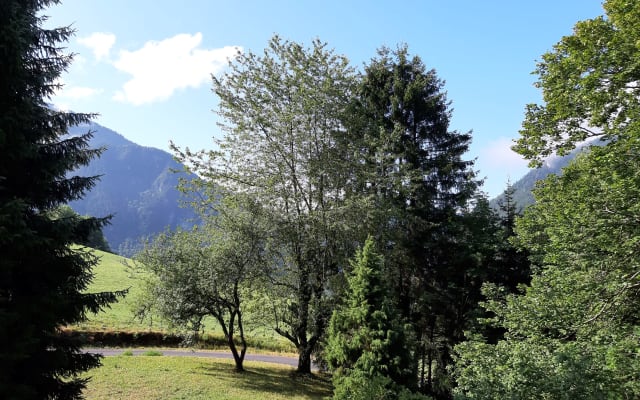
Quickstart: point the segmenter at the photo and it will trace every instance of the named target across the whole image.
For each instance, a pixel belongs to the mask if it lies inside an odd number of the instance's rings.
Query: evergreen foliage
[[[107,252],[111,252],[109,245],[102,231],[101,227],[95,227],[97,228],[89,233],[85,240],[77,243],[78,244],[95,249]],[[50,213],[50,217],[54,220],[64,220],[71,221],[75,220],[76,223],[83,221],[81,220],[92,218],[88,216],[81,216],[77,213],[69,206],[65,204],[58,207]]]
[[[42,27],[46,17],[39,15],[43,8],[59,2],[55,1],[6,0],[0,3],[0,152],[0,283],[0,394],[3,398],[20,399],[70,399],[79,397],[85,382],[77,374],[99,365],[99,356],[81,352],[79,341],[59,335],[60,327],[82,321],[88,312],[97,312],[115,300],[119,293],[83,293],[92,276],[91,269],[97,262],[96,257],[86,250],[71,247],[105,224],[107,219],[51,219],[49,213],[58,206],[79,198],[95,184],[96,177],[66,176],[72,171],[100,154],[101,149],[88,149],[89,134],[73,137],[64,136],[70,126],[88,122],[91,115],[62,112],[51,109],[46,102],[60,86],[56,80],[72,61],[72,56],[64,54],[61,46],[74,32],[68,27],[48,29]]]
[[[333,312],[329,325],[325,353],[325,358],[332,372],[336,392],[334,399],[351,398],[345,393],[341,394],[344,390],[354,391],[353,384],[362,380],[369,382],[358,387],[362,389],[374,382],[386,382],[380,385],[380,390],[393,391],[403,387],[416,389],[416,377],[415,365],[412,359],[412,329],[403,319],[395,306],[388,282],[385,277],[384,259],[375,251],[373,239],[369,237],[352,262],[352,270],[348,277],[348,286],[342,306]]]
[[[433,70],[428,70],[418,56],[410,56],[404,45],[393,51],[384,47],[367,66],[353,107],[355,116],[349,120],[349,128],[359,146],[361,159],[355,196],[369,196],[374,206],[370,209],[369,232],[375,232],[377,242],[383,244],[394,294],[399,300],[400,313],[412,323],[418,340],[414,352],[420,362],[420,385],[426,393],[446,395],[451,388],[446,368],[450,363],[450,347],[461,339],[468,312],[476,306],[467,300],[466,280],[471,267],[466,244],[459,240],[466,230],[461,213],[466,208],[477,187],[472,168],[473,162],[462,159],[472,135],[448,130],[451,113],[442,82]]]

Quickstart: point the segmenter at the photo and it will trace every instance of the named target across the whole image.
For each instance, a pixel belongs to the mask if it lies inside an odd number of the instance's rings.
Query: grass
[[[167,324],[159,318],[155,318],[150,321],[141,321],[135,317],[133,309],[136,301],[142,294],[141,281],[133,276],[124,263],[127,259],[113,254],[95,250],[95,254],[100,257],[100,262],[94,269],[94,278],[88,289],[89,292],[97,292],[129,289],[127,296],[112,304],[105,310],[92,316],[85,322],[77,327],[82,330],[140,331],[149,330],[156,330],[163,331],[168,329]]]
[[[327,379],[295,377],[291,367],[255,362],[245,362],[246,373],[234,373],[232,360],[209,359],[192,357],[115,356],[103,358],[103,366],[88,373],[92,378],[83,394],[89,399],[129,399],[136,400],[159,399],[179,399],[238,400],[261,399],[270,400],[325,399],[331,396],[331,386]]]
[[[103,358],[103,366],[88,372],[86,376],[91,378],[83,395],[88,399],[131,399],[135,400],[158,399],[195,399],[228,400],[262,399],[271,400],[324,399],[332,396],[332,389],[328,379],[296,377],[289,366],[247,361],[244,363],[247,373],[236,373],[232,360],[191,357],[168,357],[158,350],[150,350],[138,357],[130,350],[124,350],[121,356]],[[136,319],[133,312],[136,301],[142,294],[141,283],[123,263],[125,259],[117,255],[96,251],[101,260],[94,270],[94,279],[87,291],[94,292],[129,289],[128,295],[104,311],[90,317],[85,323],[69,328],[76,331],[131,332],[146,332],[150,331],[171,332],[167,324],[158,318],[153,318],[153,323]],[[286,341],[268,333],[249,336],[248,340],[252,347],[279,352],[293,351],[293,347]],[[205,333],[210,336],[223,336],[212,324]]]
[[[94,278],[88,289],[89,292],[97,292],[129,289],[128,294],[105,310],[89,317],[87,321],[70,328],[77,331],[92,332],[98,331],[109,332],[143,332],[156,331],[166,333],[172,332],[167,323],[157,316],[149,320],[142,321],[135,316],[134,311],[136,302],[143,296],[141,285],[142,283],[125,264],[128,260],[124,257],[96,250],[95,254],[100,257],[100,262],[94,269]],[[294,353],[295,349],[292,344],[274,333],[264,332],[260,333],[247,334],[247,341],[252,351],[257,350],[261,351],[266,350],[274,352]],[[222,332],[212,318],[207,322],[203,338],[214,338],[208,342],[225,343]]]
[[[143,353],[143,356],[162,356],[163,354],[162,352],[155,350],[148,350]]]

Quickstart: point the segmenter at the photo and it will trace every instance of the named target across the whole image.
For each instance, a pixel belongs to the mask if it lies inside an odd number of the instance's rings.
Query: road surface
[[[164,356],[183,357],[196,357],[215,358],[232,359],[233,357],[230,351],[191,350],[184,349],[130,349],[133,355],[141,355],[148,351],[160,351]],[[264,354],[245,354],[245,361],[255,361],[285,365],[297,367],[298,361],[297,357],[287,356],[283,356]],[[120,355],[128,349],[114,348],[85,348],[85,352],[100,354],[104,356],[115,356]],[[312,370],[317,371],[317,365],[312,365]]]

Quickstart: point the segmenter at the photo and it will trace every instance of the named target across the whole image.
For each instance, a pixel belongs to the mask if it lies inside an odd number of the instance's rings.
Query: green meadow
[[[252,399],[289,399],[320,399],[330,397],[332,389],[328,379],[295,376],[292,367],[266,363],[245,361],[246,373],[235,373],[232,360],[191,357],[170,357],[151,350],[141,356],[131,356],[131,351],[123,351],[123,355],[103,358],[102,366],[85,374],[90,380],[83,394],[88,399],[131,399],[136,400],[159,399],[231,399],[235,400]],[[168,324],[158,317],[142,321],[134,316],[135,301],[142,295],[141,282],[126,264],[127,260],[120,256],[95,250],[96,254],[101,257],[100,262],[94,269],[94,279],[87,291],[96,292],[129,289],[127,296],[104,311],[90,317],[88,321],[68,329],[83,332],[156,332],[173,333]],[[257,334],[248,338],[253,346],[249,351],[293,351],[292,347],[273,335]],[[209,324],[205,333],[211,337],[223,337],[213,324]]]
[[[168,325],[159,318],[142,321],[134,316],[134,302],[142,295],[141,282],[125,264],[126,258],[94,249],[95,254],[100,257],[100,263],[93,269],[94,278],[88,289],[89,292],[98,292],[129,289],[126,297],[122,298],[117,303],[111,304],[109,308],[97,314],[89,316],[89,320],[73,328],[82,330],[105,331],[134,331],[155,330],[164,331],[168,329]]]
[[[84,392],[86,399],[129,399],[133,400],[170,399],[244,400],[255,399],[275,400],[322,399],[331,396],[331,386],[327,378],[295,377],[292,367],[258,362],[245,362],[247,371],[243,373],[234,372],[232,360],[213,359],[192,357],[143,356],[130,356],[123,355],[103,358],[103,366],[86,374],[91,378]]]
[[[128,289],[128,294],[105,310],[94,315],[90,315],[86,322],[67,328],[81,332],[120,332],[135,333],[144,332],[179,333],[177,329],[172,329],[169,324],[156,314],[142,320],[135,315],[135,305],[143,295],[142,282],[139,272],[134,272],[131,267],[132,261],[117,255],[100,251],[94,249],[96,255],[100,256],[100,262],[94,269],[94,278],[88,289],[89,292],[98,292]],[[295,352],[295,348],[286,340],[269,331],[261,330],[247,332],[247,340],[251,351]],[[205,321],[204,339],[210,339],[207,344],[203,342],[199,345],[212,347],[210,343],[224,343],[224,338],[214,319]]]

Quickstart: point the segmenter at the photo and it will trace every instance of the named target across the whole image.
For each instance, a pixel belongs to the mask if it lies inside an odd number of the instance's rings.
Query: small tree
[[[411,352],[411,327],[405,325],[390,295],[390,288],[384,278],[384,260],[375,250],[373,240],[370,236],[351,264],[353,269],[348,278],[348,289],[343,306],[334,311],[330,321],[325,352],[327,362],[333,373],[333,380],[336,387],[335,398],[348,398],[355,393],[364,392],[367,385],[371,382],[379,383],[375,393],[388,393],[403,387],[412,387],[416,386],[414,364]]]
[[[246,201],[241,205],[236,198],[228,197],[220,200],[216,209],[218,213],[209,217],[202,226],[195,227],[190,231],[177,231],[160,234],[135,257],[142,269],[151,272],[146,285],[151,303],[141,304],[141,314],[150,309],[157,309],[164,318],[177,325],[186,326],[195,332],[199,331],[204,317],[211,316],[219,323],[234,358],[236,371],[244,371],[243,362],[247,347],[244,330],[243,309],[245,296],[251,284],[261,277],[260,268],[262,264],[263,243],[260,226],[247,209],[250,205]]]

